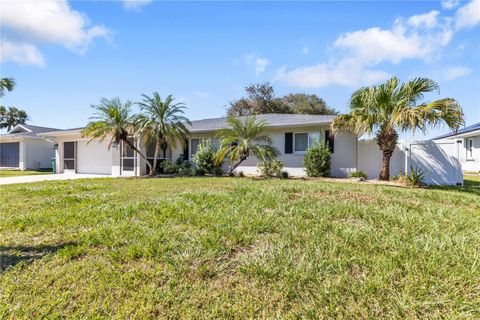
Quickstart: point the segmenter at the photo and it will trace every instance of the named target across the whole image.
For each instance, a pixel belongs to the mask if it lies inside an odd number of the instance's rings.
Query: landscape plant
[[[211,139],[205,139],[200,142],[197,148],[197,150],[192,159],[193,163],[196,165],[196,169],[204,173],[210,174],[214,174],[219,172],[220,165],[215,161],[216,154],[218,150],[214,145]]]
[[[135,145],[129,138],[136,135],[136,130],[134,122],[134,118],[131,113],[131,107],[132,103],[129,101],[122,103],[119,98],[110,99],[102,98],[99,104],[91,106],[95,111],[94,116],[90,117],[90,121],[82,131],[82,136],[89,137],[88,143],[95,140],[102,141],[109,139],[108,149],[110,149],[114,144],[118,146],[122,142],[130,147],[144,159],[151,172],[153,170],[152,166],[145,156]]]
[[[363,171],[359,170],[360,171],[357,171],[349,173],[349,177],[352,178],[360,178],[367,179],[367,173],[366,175]]]
[[[336,133],[346,129],[359,135],[366,134],[374,134],[378,145],[382,153],[382,165],[380,170],[379,179],[388,181],[390,176],[390,160],[397,144],[399,131],[414,131],[418,130],[425,132],[428,127],[435,127],[441,125],[446,125],[452,130],[457,130],[464,122],[462,110],[459,104],[453,98],[445,98],[424,103],[424,94],[439,90],[438,84],[433,80],[426,78],[416,78],[401,84],[398,78],[393,77],[379,86],[363,87],[354,92],[350,99],[350,112],[336,117],[332,124],[332,129]]]
[[[262,161],[270,161],[278,156],[279,152],[276,148],[272,146],[273,142],[271,138],[266,132],[266,127],[267,123],[264,121],[258,121],[255,116],[242,118],[228,117],[227,122],[229,128],[219,130],[217,135],[220,139],[220,147],[216,155],[216,162],[219,166],[228,156],[229,166],[226,174],[232,175],[235,169],[244,161],[249,157],[253,156]]]
[[[140,107],[141,113],[135,117],[135,125],[138,129],[141,138],[145,145],[151,143],[155,144],[154,158],[150,175],[155,176],[157,172],[157,167],[158,155],[161,148],[163,152],[163,158],[166,158],[166,150],[168,146],[175,148],[179,142],[183,143],[187,139],[189,132],[187,127],[190,123],[189,119],[184,116],[185,105],[180,102],[176,102],[172,95],[168,95],[165,100],[162,100],[158,92],[154,92],[152,97],[142,94],[143,101],[137,103]]]
[[[307,175],[311,177],[326,177],[330,175],[331,165],[331,155],[330,151],[328,147],[325,143],[317,143],[312,146],[308,148],[305,154],[304,159],[304,164]]]
[[[267,177],[281,177],[282,170],[284,166],[283,162],[278,159],[274,159],[270,161],[263,161],[258,163],[257,166],[257,171],[259,171],[262,176]]]

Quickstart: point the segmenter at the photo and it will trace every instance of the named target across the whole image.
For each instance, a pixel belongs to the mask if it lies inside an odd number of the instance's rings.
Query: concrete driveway
[[[108,178],[112,176],[106,175],[84,174],[50,174],[48,175],[40,175],[24,176],[20,176],[0,178],[0,185],[17,184],[22,183],[26,183],[47,181],[70,180],[92,178]]]

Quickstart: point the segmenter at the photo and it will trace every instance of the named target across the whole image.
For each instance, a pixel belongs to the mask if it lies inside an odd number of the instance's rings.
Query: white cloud
[[[342,85],[347,86],[368,85],[387,79],[391,76],[383,71],[366,69],[355,61],[351,60],[344,60],[337,63],[321,63],[316,65],[298,68],[288,71],[283,67],[278,70],[276,78],[294,87],[307,88],[313,88],[331,85]]]
[[[247,54],[243,56],[243,57],[245,64],[250,67],[253,67],[254,71],[257,76],[266,71],[267,67],[270,65],[270,61],[267,58],[259,57],[253,54]]]
[[[419,27],[432,28],[436,26],[438,22],[437,19],[439,12],[434,10],[430,12],[429,13],[416,15],[410,17],[407,21],[408,24],[414,27]]]
[[[455,26],[457,30],[464,28],[468,28],[473,27],[480,23],[480,0],[473,0],[457,10],[455,17]]]
[[[35,46],[25,43],[14,43],[4,40],[0,41],[0,63],[9,62],[14,62],[20,64],[29,65],[44,66],[45,64],[44,59],[42,55]]]
[[[255,71],[256,75],[258,75],[266,71],[267,66],[271,63],[270,62],[268,59],[264,58],[256,58],[255,61]]]
[[[138,11],[145,6],[151,3],[154,0],[121,0],[123,1],[123,5],[126,10]]]
[[[445,9],[451,9],[457,6],[460,2],[460,0],[442,0],[441,3],[442,7]]]
[[[66,0],[50,1],[37,1],[2,1],[2,9],[0,13],[1,27],[8,31],[8,36],[4,36],[10,43],[14,43],[17,48],[23,47],[24,52],[36,53],[37,57],[41,54],[35,46],[41,43],[49,43],[63,46],[70,50],[81,54],[86,52],[93,39],[100,37],[108,38],[109,34],[109,30],[103,26],[99,25],[92,25],[85,15],[72,9],[69,5]]]
[[[293,86],[304,87],[320,87],[333,84],[350,86],[367,85],[386,79],[390,74],[382,70],[378,70],[374,67],[383,63],[398,64],[405,60],[414,59],[428,61],[437,59],[440,53],[452,40],[454,33],[452,26],[453,21],[452,17],[440,17],[438,11],[431,11],[424,14],[415,15],[410,17],[397,19],[391,28],[385,29],[377,27],[340,34],[331,46],[331,58],[326,61],[311,66],[307,66],[290,69],[284,68],[277,71],[277,78]]]
[[[467,75],[471,73],[472,71],[470,68],[462,66],[454,66],[444,69],[442,75],[442,79],[446,81],[451,81]]]

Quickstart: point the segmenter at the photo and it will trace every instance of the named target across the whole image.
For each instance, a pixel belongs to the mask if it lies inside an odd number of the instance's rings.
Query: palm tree
[[[81,135],[90,137],[89,143],[95,139],[102,141],[107,138],[111,139],[108,146],[109,150],[113,144],[117,145],[122,141],[140,155],[144,159],[151,170],[153,169],[145,156],[128,138],[132,135],[136,133],[133,122],[133,118],[130,113],[132,103],[129,101],[122,103],[119,98],[110,99],[102,98],[100,104],[92,105],[92,108],[95,109],[95,114],[90,118],[91,120],[83,130]]]
[[[332,123],[332,128],[335,133],[341,130],[350,130],[357,134],[375,134],[377,142],[383,156],[382,166],[379,177],[380,180],[389,180],[390,159],[398,142],[398,131],[420,130],[424,133],[429,126],[435,127],[444,124],[453,130],[457,130],[464,123],[462,110],[458,103],[452,98],[446,98],[428,102],[422,102],[425,93],[438,91],[439,87],[433,80],[426,78],[416,78],[405,83],[400,83],[399,79],[393,77],[381,85],[361,88],[353,93],[350,100],[350,113],[338,116]]]
[[[189,136],[189,131],[185,125],[191,124],[188,118],[184,116],[185,105],[180,102],[176,103],[172,95],[168,95],[163,102],[158,92],[154,92],[152,97],[143,94],[143,102],[137,102],[144,114],[139,115],[136,120],[136,125],[139,129],[146,144],[150,142],[155,142],[155,150],[153,164],[153,169],[149,172],[152,176],[156,175],[157,159],[160,149],[162,149],[164,159],[166,156],[166,150],[169,145],[175,149],[178,141],[183,142]]]
[[[277,157],[279,153],[277,149],[272,146],[272,138],[265,133],[267,123],[264,121],[258,121],[255,116],[242,119],[240,118],[230,117],[226,120],[230,128],[219,130],[217,135],[221,140],[219,149],[217,153],[216,160],[218,164],[222,163],[227,156],[229,158],[230,164],[227,174],[231,175],[238,166],[250,156],[254,156],[264,161],[268,161]]]
[[[4,108],[6,107],[0,106],[0,129],[7,128],[7,131],[9,131],[15,126],[19,124],[25,124],[28,119],[29,121],[29,117],[25,111],[14,107],[9,107],[8,109]]]
[[[4,95],[4,91],[5,89],[9,91],[9,92],[12,91],[15,86],[16,83],[14,79],[10,77],[6,77],[8,78],[1,78],[0,81],[0,97]]]

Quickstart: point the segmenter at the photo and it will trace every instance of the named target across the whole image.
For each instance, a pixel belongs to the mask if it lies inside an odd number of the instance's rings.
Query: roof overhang
[[[435,138],[432,140],[446,140],[459,139],[471,137],[476,136],[480,136],[480,129],[476,129],[478,130],[475,130],[463,133],[451,135],[451,136]]]
[[[45,132],[37,134],[40,137],[50,137],[50,138],[67,136],[76,135],[81,135],[83,129],[76,129],[72,130],[63,130],[59,131]]]

